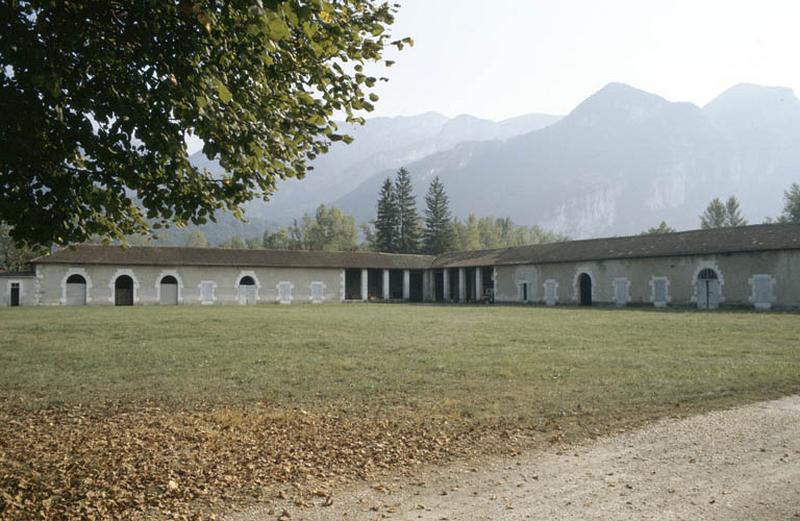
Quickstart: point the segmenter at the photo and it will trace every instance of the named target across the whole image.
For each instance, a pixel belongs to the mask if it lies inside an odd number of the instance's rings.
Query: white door
[[[239,300],[240,304],[244,304],[249,305],[256,304],[256,295],[257,287],[254,285],[240,285],[238,289],[239,296]]]
[[[719,279],[701,279],[697,281],[697,305],[699,309],[715,309],[719,308],[721,289]]]
[[[707,306],[708,309],[716,309],[719,307],[720,299],[720,282],[718,279],[706,280]]]
[[[70,305],[74,306],[86,304],[86,283],[66,283],[66,305]]]
[[[178,305],[178,285],[170,283],[161,283],[160,294],[160,304],[165,305]]]

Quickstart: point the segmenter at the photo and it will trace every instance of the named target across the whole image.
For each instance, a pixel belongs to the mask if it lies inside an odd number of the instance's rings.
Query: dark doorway
[[[459,277],[459,269],[448,269],[448,275],[449,291],[448,300],[451,302],[459,302],[459,297],[460,293],[459,286],[460,282]]]
[[[345,272],[345,300],[361,300],[362,296],[361,292],[362,288],[362,269],[347,269]]]
[[[434,275],[434,302],[442,302],[445,300],[444,289],[444,270],[435,270]]]
[[[492,267],[483,267],[482,270],[481,280],[482,284],[482,300],[492,303],[494,302],[494,290],[493,271],[494,271]]]
[[[127,275],[120,275],[115,281],[115,306],[132,306],[134,299],[134,286],[132,278]]]
[[[580,298],[580,306],[592,306],[592,283],[591,278],[587,273],[583,273],[579,276]]]
[[[410,275],[409,300],[412,302],[423,302],[423,283],[424,281],[423,276],[423,272],[420,270],[411,270]]]
[[[393,300],[400,300],[403,298],[404,274],[403,270],[390,270],[389,275],[389,298]]]
[[[475,272],[476,268],[465,268],[465,298],[466,302],[474,302],[476,297],[475,290]]]
[[[14,307],[20,305],[20,283],[11,283],[10,294],[10,300],[9,305]]]
[[[383,270],[379,269],[368,269],[368,300],[383,299],[383,286],[382,282],[383,278]]]

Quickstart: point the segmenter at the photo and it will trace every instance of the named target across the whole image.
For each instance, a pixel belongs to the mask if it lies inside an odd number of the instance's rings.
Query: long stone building
[[[717,308],[721,306],[763,309],[800,309],[800,225],[785,224],[691,231],[659,235],[607,238],[488,250],[448,253],[438,256],[390,254],[365,252],[320,252],[168,247],[129,247],[85,245],[63,249],[33,260],[31,273],[0,273],[0,305],[183,305],[328,303],[352,301],[485,302],[554,305],[591,305]]]

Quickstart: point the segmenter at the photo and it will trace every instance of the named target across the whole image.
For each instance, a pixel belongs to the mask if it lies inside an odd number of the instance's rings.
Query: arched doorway
[[[87,300],[87,287],[86,280],[82,275],[74,274],[67,278],[66,284],[65,301],[65,305],[85,305]]]
[[[699,272],[696,284],[697,292],[697,304],[699,309],[717,309],[719,306],[721,291],[721,287],[718,275],[715,270],[708,268],[704,268]]]
[[[178,281],[173,275],[167,275],[162,278],[160,282],[160,304],[165,305],[178,305]]]
[[[580,305],[583,306],[592,306],[592,281],[590,276],[586,273],[581,273],[579,277]]]
[[[241,278],[239,282],[238,291],[238,295],[240,304],[256,304],[257,286],[253,277],[248,275]]]
[[[134,283],[132,278],[127,275],[121,275],[114,281],[114,304],[117,306],[132,306],[134,302]]]

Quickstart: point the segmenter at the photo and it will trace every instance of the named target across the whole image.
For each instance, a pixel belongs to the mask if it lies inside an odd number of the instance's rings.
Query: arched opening
[[[85,305],[87,300],[87,285],[86,280],[82,275],[74,274],[67,278],[66,284],[65,305]]]
[[[708,268],[704,268],[698,274],[698,279],[696,284],[697,292],[697,304],[699,309],[715,309],[719,306],[721,291],[721,287],[718,275],[715,270]]]
[[[579,281],[580,303],[581,306],[592,306],[592,281],[590,276],[586,273],[581,273],[579,277]]]
[[[132,278],[127,275],[121,275],[114,281],[114,304],[117,306],[132,306],[134,302],[134,283]]]
[[[160,304],[165,305],[178,305],[178,281],[173,275],[165,275],[160,282]]]
[[[238,295],[240,304],[255,304],[257,299],[257,286],[253,277],[248,275],[247,275],[240,278],[238,288]]]

